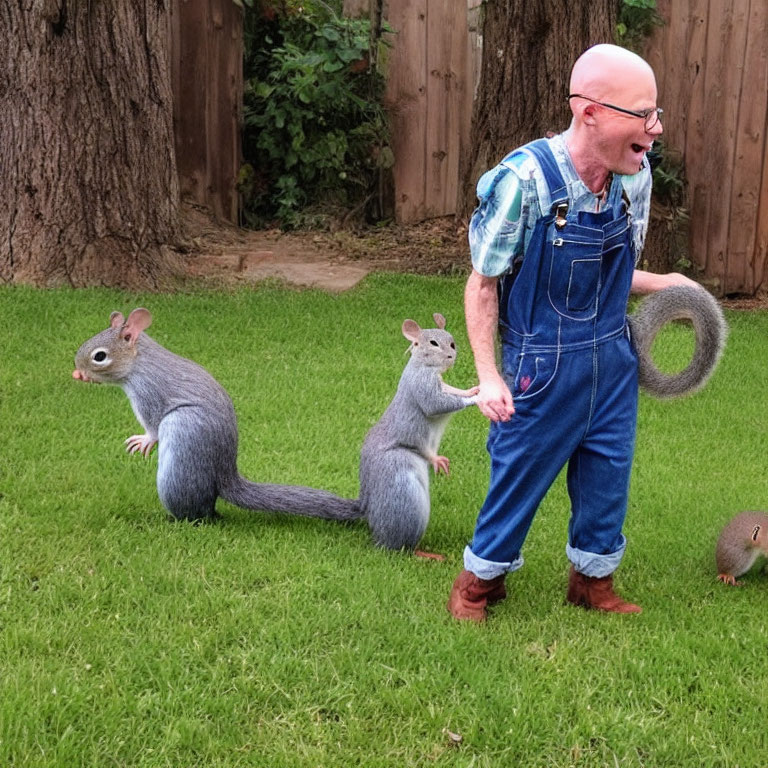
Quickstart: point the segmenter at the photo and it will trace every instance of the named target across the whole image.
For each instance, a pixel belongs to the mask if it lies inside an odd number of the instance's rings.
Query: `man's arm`
[[[514,408],[512,396],[496,365],[495,340],[498,322],[498,307],[497,284],[498,278],[485,276],[473,269],[465,288],[465,313],[468,336],[473,353],[479,382],[478,407],[485,416],[494,421],[508,421],[514,412]]]
[[[638,294],[647,294],[655,292],[674,285],[688,285],[701,288],[700,284],[679,273],[658,274],[636,269],[634,270],[630,292]]]

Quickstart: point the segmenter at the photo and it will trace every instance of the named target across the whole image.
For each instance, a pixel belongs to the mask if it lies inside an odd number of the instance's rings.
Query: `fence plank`
[[[206,197],[217,216],[233,222],[238,221],[238,197],[236,191],[237,176],[240,163],[240,127],[243,49],[241,11],[232,0],[212,0],[209,27],[209,47],[210,53],[208,79],[209,94],[207,116],[209,135],[216,137],[214,142],[209,142],[207,161],[207,182]]]
[[[242,84],[242,10],[231,0],[174,0],[172,4],[171,43],[175,145],[181,197],[206,206],[219,217],[234,222],[238,220],[238,200],[235,186],[240,162],[240,119]]]
[[[659,96],[659,105],[664,108],[662,141],[666,144],[684,150],[688,111],[684,106],[688,101],[691,88],[698,74],[699,66],[690,61],[691,41],[687,38],[685,44],[680,44],[680,40],[687,37],[686,31],[695,28],[683,3],[672,4],[671,0],[658,0],[658,8],[660,15],[667,19],[666,34],[655,34],[644,55],[655,72]]]
[[[181,197],[204,203],[204,192],[206,185],[206,161],[209,142],[206,130],[206,90],[200,87],[206,78],[206,59],[204,52],[208,46],[202,45],[202,56],[200,41],[205,41],[207,25],[207,8],[205,3],[183,0],[174,3],[175,18],[173,27],[177,35],[173,42],[174,98],[174,115],[177,162]]]
[[[462,92],[466,81],[466,7],[454,0],[432,0],[427,9],[427,117],[425,141],[426,188],[425,193],[425,216],[437,216],[455,213],[457,194],[461,125]]]
[[[417,221],[425,218],[425,145],[427,113],[426,41],[427,0],[389,0],[388,22],[396,33],[389,65],[387,89],[387,98],[392,107],[392,144],[396,161],[393,171],[395,187],[395,211],[397,220],[401,222]]]
[[[768,171],[764,163],[762,170],[762,177],[758,210],[756,233],[756,240],[753,259],[754,285],[755,292],[762,291],[768,291]],[[764,156],[768,151],[768,138],[765,145]]]
[[[730,228],[728,240],[725,292],[754,293],[755,287],[754,254],[765,146],[766,114],[768,110],[768,58],[767,47],[768,10],[764,4],[753,2],[744,23],[747,37],[741,70],[737,129],[735,139],[735,155],[733,163],[733,184],[730,205]]]
[[[737,285],[731,288],[728,273],[730,223],[734,190],[734,177],[743,56],[746,43],[746,4],[721,1],[713,0],[710,4],[710,22],[708,31],[706,73],[706,105],[708,146],[716,146],[717,141],[722,142],[722,150],[708,153],[706,165],[708,184],[719,186],[719,195],[710,194],[711,199],[707,232],[709,248],[707,272],[719,279],[722,293],[738,289]]]
[[[680,119],[681,115],[674,121],[683,131],[681,144],[671,132],[670,145],[683,149],[689,186],[691,223],[690,230],[690,252],[693,263],[701,270],[705,270],[708,258],[707,228],[709,219],[710,189],[706,176],[700,173],[701,163],[706,154],[706,98],[705,65],[708,28],[708,0],[696,0],[689,4],[689,16],[681,18],[674,33],[670,34],[670,45],[677,48],[681,35],[686,41],[686,64],[688,79],[676,82],[677,90],[671,102],[677,105],[679,112],[688,116],[684,124]],[[696,158],[689,168],[688,158]]]

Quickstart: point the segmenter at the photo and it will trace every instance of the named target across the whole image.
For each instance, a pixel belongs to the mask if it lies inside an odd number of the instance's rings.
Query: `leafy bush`
[[[656,0],[621,0],[618,22],[616,32],[617,43],[632,50],[639,52],[649,36],[653,33],[654,29],[664,24],[664,20],[658,13]]]
[[[666,234],[663,240],[668,254],[664,267],[679,271],[690,271],[693,266],[689,252],[689,236],[690,214],[687,205],[687,184],[682,153],[670,147],[663,140],[655,140],[652,154],[653,180],[653,197],[652,218],[657,220]]]
[[[392,166],[392,154],[388,144],[388,120],[381,101],[385,80],[370,64],[371,30],[369,20],[343,18],[326,5],[266,10],[262,7],[246,9],[246,45],[244,110],[244,153],[246,162],[240,177],[245,223],[256,227],[277,219],[284,228],[307,224],[308,211],[335,206],[347,208],[365,201],[376,187],[379,170]]]

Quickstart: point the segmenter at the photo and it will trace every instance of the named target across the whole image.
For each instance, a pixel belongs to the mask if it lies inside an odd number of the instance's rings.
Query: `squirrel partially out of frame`
[[[736,578],[750,570],[759,555],[768,555],[768,514],[752,511],[747,511],[738,514],[725,525],[718,539],[715,556],[719,580],[728,585],[740,585]]]

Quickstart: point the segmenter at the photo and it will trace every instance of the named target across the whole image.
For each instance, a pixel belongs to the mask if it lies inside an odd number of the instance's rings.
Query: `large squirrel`
[[[218,496],[242,508],[281,512],[337,520],[355,519],[362,516],[358,502],[313,488],[251,482],[242,477],[237,470],[238,433],[234,407],[226,390],[201,366],[169,351],[144,333],[152,319],[149,310],[138,308],[131,312],[127,320],[117,311],[110,316],[110,327],[83,343],[75,357],[74,378],[88,382],[116,384],[124,390],[145,433],[129,437],[125,442],[128,451],[148,456],[154,446],[159,443],[157,487],[160,500],[174,518],[198,522],[215,517],[215,503]]]
[[[719,304],[705,289],[686,285],[670,287],[647,296],[629,317],[632,340],[636,350],[639,364],[638,377],[639,385],[649,394],[657,398],[668,398],[691,394],[703,387],[716,367],[723,351],[727,335],[727,325]],[[657,368],[651,356],[651,348],[658,333],[665,324],[680,319],[692,321],[696,342],[692,360],[686,368],[676,374],[665,374]]]
[[[452,335],[445,330],[445,318],[438,313],[434,313],[437,328],[423,329],[414,321],[407,318],[402,325],[402,333],[411,343],[411,356],[401,376],[396,394],[380,419],[367,434],[362,447],[359,472],[360,484],[360,504],[369,525],[375,544],[386,548],[414,550],[426,529],[430,515],[429,466],[437,473],[449,471],[449,459],[436,453],[451,414],[476,403],[477,386],[464,391],[443,383],[442,374],[455,364],[456,346]],[[443,556],[417,551],[417,555],[441,559]]]

